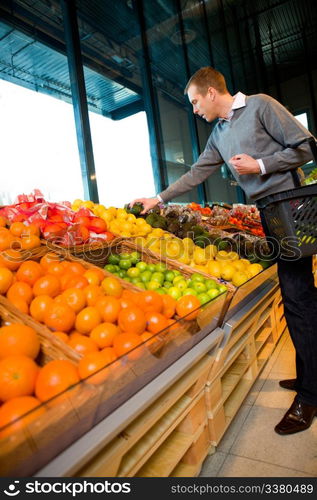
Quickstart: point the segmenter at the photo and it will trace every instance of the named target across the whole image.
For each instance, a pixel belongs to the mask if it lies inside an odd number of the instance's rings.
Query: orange
[[[97,285],[91,284],[82,289],[85,295],[86,299],[86,301],[88,306],[94,306],[99,298],[100,297],[104,296],[104,292],[102,288]]]
[[[31,234],[29,235],[23,236],[21,239],[21,248],[24,250],[30,250],[39,247],[41,244],[40,239],[38,236]]]
[[[93,384],[99,384],[105,381],[109,374],[109,368],[105,368],[107,365],[116,360],[117,356],[115,351],[111,348],[106,348],[101,351],[94,353],[88,353],[79,361],[78,368],[79,375],[81,379],[87,379],[87,382]]]
[[[116,278],[110,277],[105,277],[101,283],[101,285],[106,294],[111,296],[120,297],[122,293],[122,286],[120,282]]]
[[[69,336],[64,332],[63,332],[56,331],[52,332],[54,336],[55,336],[61,340],[62,341],[66,343],[68,342],[69,338]]]
[[[128,307],[132,307],[136,305],[134,301],[128,298],[122,297],[122,296],[118,299],[120,304],[121,309],[127,308]]]
[[[17,299],[17,298],[25,300],[28,304],[30,303],[33,297],[33,292],[31,286],[24,282],[19,282],[17,281],[11,285],[6,294],[8,299],[8,300],[13,301]]]
[[[5,267],[0,267],[0,293],[4,295],[12,284],[13,280],[13,275],[11,271]]]
[[[80,263],[75,261],[70,261],[67,268],[68,272],[73,272],[71,273],[82,275],[86,272],[86,268]]]
[[[0,227],[5,227],[7,223],[7,219],[5,217],[1,216],[0,217]]]
[[[118,323],[122,331],[135,333],[136,334],[142,334],[146,328],[146,319],[143,310],[136,306],[132,306],[134,307],[129,307],[122,309],[119,313],[118,319]]]
[[[43,256],[40,260],[40,264],[44,270],[46,273],[48,269],[48,268],[51,263],[59,263],[61,258],[60,256],[53,252],[49,252]]]
[[[142,310],[146,312],[150,311],[161,312],[163,308],[163,300],[161,295],[154,291],[150,291],[148,290],[146,291],[140,292],[138,295],[138,305]]]
[[[162,294],[163,307],[162,314],[167,318],[171,318],[174,316],[176,308],[176,304],[177,302],[174,298],[167,294],[163,295]]]
[[[71,307],[66,304],[62,303],[57,303],[53,302],[48,308],[44,316],[44,323],[51,329],[57,331],[68,332],[73,328],[75,321],[76,317],[75,313]]]
[[[113,348],[117,355],[118,356],[122,356],[142,343],[142,338],[138,335],[136,333],[124,332],[119,334],[114,338],[113,343]]]
[[[22,355],[11,355],[13,356],[8,356],[0,360],[0,399],[4,402],[15,397],[32,395],[34,391],[36,379],[39,371],[38,365],[29,357]]]
[[[78,288],[69,288],[64,291],[60,297],[69,306],[77,313],[82,310],[85,307],[86,303],[86,297],[84,291]]]
[[[86,335],[79,334],[72,336],[68,341],[68,345],[80,354],[85,355],[91,352],[96,352],[100,351],[95,341],[89,337],[86,336]]]
[[[101,278],[99,274],[99,273],[94,270],[90,269],[88,269],[84,274],[83,276],[87,279],[90,285],[99,285],[102,280],[103,278],[104,280],[104,274]]]
[[[18,297],[13,300],[13,299],[10,301],[12,305],[16,307],[19,311],[25,314],[28,314],[29,312],[29,307],[28,303],[24,300]]]
[[[168,327],[168,321],[166,317],[161,314],[157,312],[151,311],[145,313],[147,328],[148,331],[155,334]]]
[[[22,222],[13,222],[10,227],[10,232],[15,236],[20,237],[22,233],[26,227],[24,223]]]
[[[16,240],[15,239],[15,238],[9,230],[5,228],[3,228],[0,233],[0,251],[5,250],[11,248]]]
[[[47,268],[47,274],[56,275],[54,276],[61,277],[64,273],[65,275],[65,263],[63,262],[53,262],[49,264]]]
[[[13,433],[14,434],[21,430],[35,420],[46,411],[44,406],[41,406],[41,402],[34,397],[28,396],[24,396],[11,399],[0,407],[0,438],[3,438]]]
[[[36,280],[33,286],[33,292],[35,296],[42,295],[48,295],[52,297],[56,296],[60,293],[61,289],[61,285],[60,281],[58,277],[53,275],[46,274]]]
[[[43,275],[43,270],[40,264],[36,262],[31,260],[27,260],[22,263],[19,268],[16,274],[17,279],[18,281],[22,281],[29,284],[31,286],[33,286],[36,281]]]
[[[75,323],[75,327],[77,331],[84,334],[88,334],[97,326],[101,323],[101,315],[96,307],[88,306],[80,311],[77,316]]]
[[[199,300],[196,296],[190,295],[186,295],[178,299],[176,306],[176,312],[180,317],[184,317],[185,320],[191,320],[197,317],[197,316],[199,312],[200,305],[201,305]]]
[[[77,273],[69,272],[68,271],[63,275],[62,275],[60,279],[61,281],[61,290],[65,290],[69,288],[80,288],[82,289],[89,285],[89,284],[86,278]]]
[[[47,310],[48,310],[49,306],[53,304],[53,298],[48,295],[39,295],[33,299],[30,305],[30,315],[36,320],[42,323],[44,322],[44,318]]]
[[[54,360],[47,363],[45,366],[40,369],[36,382],[35,389],[35,396],[41,401],[46,401],[71,387],[80,381],[76,366],[68,360]]]
[[[22,236],[22,237],[26,235],[27,236],[32,236],[34,235],[38,237],[40,236],[40,231],[39,227],[35,224],[29,223],[31,224],[25,225],[24,224],[24,228],[21,234]]]
[[[121,307],[120,303],[118,299],[112,296],[104,296],[97,299],[95,306],[99,311],[104,322],[109,322],[113,323],[117,320]]]
[[[100,324],[93,329],[90,334],[90,338],[97,344],[100,349],[111,346],[116,335],[118,335],[121,331],[118,326],[117,326],[112,323],[107,323],[105,322]]]
[[[40,349],[40,342],[37,334],[33,328],[19,323],[13,323],[10,325],[4,326],[0,328],[0,359],[12,355],[24,355],[34,359],[37,357]]]
[[[22,257],[20,251],[18,250],[12,249],[8,249],[1,252],[0,257],[0,267],[5,267],[13,271],[17,270],[20,266],[22,261]]]

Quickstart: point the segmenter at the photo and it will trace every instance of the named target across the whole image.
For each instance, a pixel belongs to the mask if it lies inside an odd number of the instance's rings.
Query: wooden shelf
[[[250,379],[246,379],[242,378],[238,385],[228,398],[224,405],[224,410],[227,424],[229,424],[233,418],[240,407],[246,395],[250,389],[253,384],[254,380]]]

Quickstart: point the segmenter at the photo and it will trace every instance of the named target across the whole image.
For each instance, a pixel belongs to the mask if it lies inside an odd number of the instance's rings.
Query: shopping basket
[[[317,254],[317,184],[310,185],[299,187],[271,195],[256,201],[259,209],[260,209],[269,233],[269,240],[272,242],[275,249],[275,253],[282,257],[289,258],[298,258]],[[314,139],[308,139],[314,158],[317,162],[316,144]]]

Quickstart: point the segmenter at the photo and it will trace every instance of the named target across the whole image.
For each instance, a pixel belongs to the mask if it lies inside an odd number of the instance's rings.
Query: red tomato
[[[90,224],[88,228],[89,230],[94,232],[98,234],[107,231],[107,226],[106,222],[102,219],[98,217],[93,217],[90,222]]]

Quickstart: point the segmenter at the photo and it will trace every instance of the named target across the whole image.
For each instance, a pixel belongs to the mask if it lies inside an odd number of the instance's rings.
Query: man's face
[[[190,102],[193,107],[193,113],[197,114],[203,118],[208,122],[211,122],[219,117],[216,110],[215,100],[216,96],[215,88],[214,90],[211,86],[208,90],[205,96],[199,93],[195,84],[189,86],[187,94]]]

